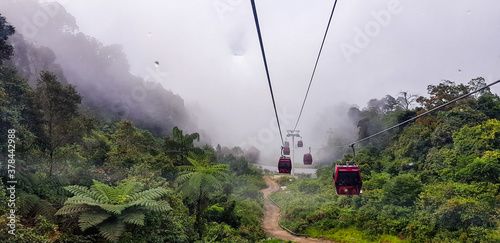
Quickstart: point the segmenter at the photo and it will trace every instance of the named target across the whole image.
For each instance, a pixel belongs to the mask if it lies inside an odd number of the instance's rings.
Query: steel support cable
[[[357,143],[364,141],[393,129],[409,122],[417,119],[423,116],[442,108],[448,105],[458,101],[483,90],[499,83],[500,83],[500,79],[496,81],[491,83],[485,86],[474,91],[461,96],[450,101],[446,103],[433,108],[423,113],[412,118],[406,120],[400,123],[383,130],[364,138],[344,146],[344,147],[348,146],[352,146]]]
[[[293,130],[296,130],[297,127],[303,111],[307,97],[316,71],[317,67],[322,51],[327,35],[332,18],[336,7],[337,1],[338,0],[335,0],[329,19],[325,32],[320,49],[319,50],[318,54],[313,70],[309,83],[303,102],[301,107],[300,112]]]
[[[256,8],[254,0],[251,0],[252,9],[259,40],[261,50],[265,68],[271,96],[275,113],[278,128],[280,135],[280,137],[282,142],[282,146],[284,146],[284,142],[279,119],[277,110],[274,96],[272,88],[270,76],[265,54],[262,38],[260,28],[259,22],[258,20]]]

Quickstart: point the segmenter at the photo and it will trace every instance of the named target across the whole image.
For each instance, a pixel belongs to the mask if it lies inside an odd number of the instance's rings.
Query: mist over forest
[[[42,3],[32,0],[22,1],[3,1],[0,6],[9,22],[18,30],[9,40],[14,48],[14,56],[4,64],[17,68],[21,76],[27,78],[33,88],[36,84],[36,80],[41,70],[46,70],[54,73],[62,83],[74,85],[83,98],[81,106],[82,111],[98,115],[108,121],[131,120],[140,128],[146,129],[159,136],[171,135],[171,131],[174,125],[187,131],[198,131],[202,134],[201,143],[212,143],[213,147],[219,142],[211,139],[211,135],[223,133],[224,121],[218,122],[216,114],[207,114],[201,106],[191,105],[187,108],[182,97],[177,94],[162,82],[166,75],[159,67],[160,63],[152,60],[146,68],[148,75],[146,79],[133,75],[126,55],[119,44],[104,45],[99,40],[80,31],[75,19],[63,6],[56,2]],[[356,137],[356,120],[347,119],[347,111],[352,106],[345,103],[325,109],[316,117],[317,129],[309,129],[310,137],[308,141],[318,155],[318,162],[323,163],[340,158],[342,154],[334,153],[325,146],[330,136],[343,137],[347,140]],[[238,146],[242,145],[243,149],[257,149],[265,152],[265,159],[259,162],[270,163],[269,159],[275,157],[276,149],[269,149],[269,143],[253,143],[244,140],[227,146]],[[243,34],[239,33],[229,44],[231,48],[242,49],[239,43]],[[250,131],[244,131],[250,138],[260,135]],[[199,129],[200,122],[206,129]],[[292,124],[291,119],[284,124]],[[276,133],[276,127],[270,127]]]
[[[313,2],[280,0],[244,1],[153,0],[149,2],[111,0],[99,1],[4,0],[0,2],[0,224],[1,242],[80,243],[100,242],[253,243],[310,242],[500,242],[500,89],[493,77],[500,74],[500,36],[491,23],[500,20],[494,0],[477,5],[452,0],[442,1],[381,0],[364,2],[338,1],[318,0]],[[318,53],[319,42],[327,15],[325,9],[332,12]]]
[[[128,119],[134,121],[139,127],[150,130],[156,135],[164,136],[169,134],[173,127],[178,126],[193,132],[196,127],[190,120],[189,114],[185,107],[183,98],[160,85],[161,74],[155,70],[155,62],[151,62],[151,76],[147,80],[130,74],[130,66],[125,54],[119,45],[104,45],[98,40],[79,31],[74,17],[65,10],[63,6],[56,2],[43,3],[33,0],[24,1],[1,1],[0,6],[3,14],[18,31],[9,41],[14,46],[14,56],[5,64],[18,68],[21,76],[27,78],[31,86],[35,86],[37,78],[41,70],[46,70],[54,73],[62,83],[72,84],[83,97],[81,109],[94,113],[110,121],[118,121],[122,119]],[[26,16],[35,16],[27,19]]]

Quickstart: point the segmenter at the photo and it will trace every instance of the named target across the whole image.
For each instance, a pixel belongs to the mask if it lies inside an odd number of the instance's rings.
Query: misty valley
[[[498,72],[500,35],[487,23],[500,20],[492,0],[470,7],[470,3],[382,0],[365,3],[342,1],[193,1],[140,1],[1,0],[0,13],[0,241],[25,243],[158,242],[221,242],[234,243],[329,242],[500,242],[500,105]]]

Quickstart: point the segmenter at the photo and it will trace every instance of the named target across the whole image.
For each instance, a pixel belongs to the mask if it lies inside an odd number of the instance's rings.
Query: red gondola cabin
[[[333,176],[335,181],[335,186],[337,195],[358,195],[361,193],[362,181],[358,165],[356,164],[335,164],[335,171]]]
[[[290,174],[292,169],[292,165],[291,160],[289,157],[283,156],[281,157],[280,157],[278,165],[278,171],[279,173]]]
[[[311,165],[312,163],[312,156],[309,152],[308,154],[304,154],[303,161],[304,164],[307,165]]]
[[[285,146],[283,146],[288,148],[289,146],[289,142],[287,141],[283,142],[285,143]]]
[[[286,155],[290,155],[290,148],[288,147],[284,147],[283,150],[283,154]]]
[[[297,144],[298,147],[303,147],[303,143],[300,139]]]

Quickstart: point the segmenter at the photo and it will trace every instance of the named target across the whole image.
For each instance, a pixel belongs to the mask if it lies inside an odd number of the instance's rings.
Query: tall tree
[[[0,133],[6,134],[8,129],[16,129],[16,137],[20,138],[16,145],[16,153],[23,153],[29,150],[36,149],[33,145],[35,138],[34,134],[38,134],[37,130],[40,126],[40,117],[35,114],[31,108],[33,107],[33,100],[30,98],[33,91],[29,86],[27,80],[19,77],[16,69],[2,65],[0,67]],[[0,144],[6,144],[7,137],[0,137]]]
[[[7,25],[6,18],[2,16],[1,15],[0,13],[0,64],[1,66],[3,60],[8,59],[12,56],[13,52],[13,47],[9,44],[7,43],[7,39],[12,35],[16,32],[15,31],[14,27],[8,24]]]
[[[178,168],[181,172],[181,175],[175,181],[181,191],[186,195],[196,195],[196,203],[195,214],[196,220],[195,225],[201,238],[203,231],[203,221],[202,216],[208,205],[209,193],[215,191],[222,189],[222,181],[226,178],[229,165],[223,164],[214,164],[210,162],[209,157],[205,155],[201,156],[197,156],[191,152],[189,157],[186,158],[192,165],[179,166]]]
[[[177,165],[188,165],[189,163],[187,159],[189,153],[191,152],[198,153],[202,153],[200,149],[194,146],[194,141],[199,141],[200,137],[198,133],[195,133],[183,135],[183,131],[177,127],[173,127],[172,137],[167,137],[165,140],[165,144],[166,154],[171,157],[175,161]]]
[[[48,156],[49,162],[49,176],[52,176],[54,166],[57,162],[56,153],[59,148],[72,144],[82,138],[83,125],[78,119],[78,106],[81,102],[81,97],[77,92],[73,86],[69,85],[64,86],[58,82],[56,76],[50,72],[42,71],[38,80],[36,89],[34,93],[34,99],[37,111],[43,116],[43,134],[41,138],[41,146]]]
[[[403,91],[399,93],[401,95],[397,97],[398,106],[405,110],[409,110],[412,106],[412,105],[418,97],[418,96],[405,91]]]
[[[416,101],[423,105],[428,110],[440,105],[444,104],[469,92],[470,90],[470,86],[462,84],[457,85],[453,82],[448,80],[445,80],[437,85],[428,85],[427,89],[430,96],[431,97],[427,98],[422,96],[416,99]],[[455,102],[457,103],[450,104],[447,108],[451,108],[465,102]]]

